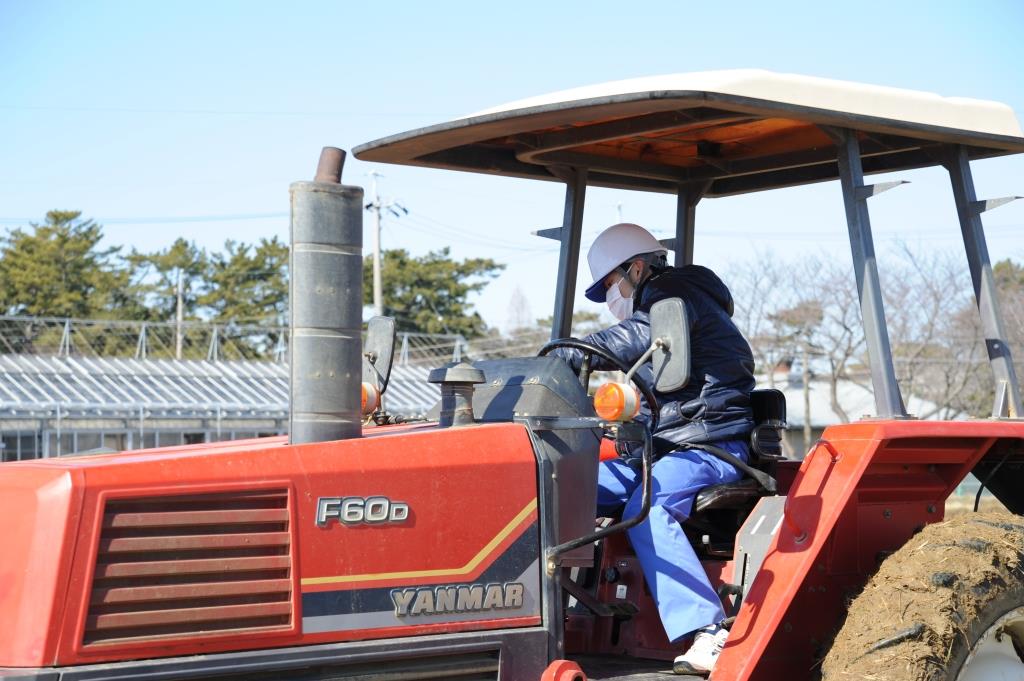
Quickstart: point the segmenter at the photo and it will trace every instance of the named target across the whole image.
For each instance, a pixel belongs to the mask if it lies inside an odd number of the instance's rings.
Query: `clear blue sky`
[[[288,183],[311,177],[322,145],[346,147],[519,98],[590,83],[660,73],[751,67],[1004,101],[1024,120],[1024,3],[1019,0],[960,2],[546,2],[132,2],[0,0],[0,228],[42,218],[49,208],[77,209],[105,224],[108,242],[147,250],[165,247],[179,235],[216,249],[228,238],[250,240],[275,234],[287,239]],[[370,169],[383,171],[382,192],[409,208],[410,216],[385,223],[384,247],[405,246],[417,254],[450,243],[456,256],[491,256],[509,267],[476,302],[490,325],[506,324],[510,297],[520,287],[537,318],[551,314],[556,245],[528,234],[561,221],[562,190],[553,184],[365,164],[350,158],[343,181],[368,186]],[[830,184],[703,202],[698,211],[697,261],[719,268],[753,260],[757,251],[790,254],[821,250],[849,259],[838,185]],[[897,235],[925,249],[961,249],[945,173],[932,170],[900,174],[913,183],[872,203],[878,250],[883,254]],[[584,248],[601,228],[616,221],[619,202],[624,216],[668,235],[675,217],[672,198],[592,189],[588,195]],[[985,217],[993,257],[1024,257],[1024,204],[1021,200]],[[976,185],[982,198],[1024,193],[1024,158],[976,162]]]

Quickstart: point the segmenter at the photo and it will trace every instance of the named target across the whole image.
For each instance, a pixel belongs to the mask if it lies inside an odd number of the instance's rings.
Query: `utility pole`
[[[393,201],[382,201],[378,193],[377,178],[384,175],[376,171],[370,171],[372,186],[373,201],[364,207],[374,213],[373,260],[373,303],[375,316],[382,316],[384,312],[382,282],[381,240],[382,212],[387,211],[395,217],[399,217],[403,214],[408,214],[408,210]]]
[[[175,355],[178,360],[182,359],[183,333],[183,287],[182,268],[178,267],[177,272],[176,295],[176,350]]]
[[[370,208],[374,214],[373,262],[373,294],[374,316],[383,316],[383,304],[380,242],[381,238],[381,203],[378,192],[377,178],[382,175],[376,171],[371,171],[373,200]]]
[[[623,220],[623,214],[622,210],[623,204],[620,202],[616,204],[617,216],[617,222],[622,224]]]
[[[805,337],[802,342],[802,382],[804,409],[804,424],[803,428],[804,448],[804,455],[809,454],[812,434],[811,413],[810,387],[811,373],[809,365],[810,354],[809,351],[809,341]]]

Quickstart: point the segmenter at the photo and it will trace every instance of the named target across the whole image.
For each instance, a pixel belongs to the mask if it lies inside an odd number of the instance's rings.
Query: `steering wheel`
[[[604,349],[592,343],[571,337],[549,341],[538,351],[537,356],[542,357],[559,348],[569,348],[578,350],[583,353],[583,359],[579,373],[581,384],[588,393],[592,359],[596,356],[606,361],[624,374],[628,374],[631,367]],[[650,431],[655,433],[660,417],[660,407],[652,390],[637,374],[633,374],[630,380],[646,401],[651,412]]]

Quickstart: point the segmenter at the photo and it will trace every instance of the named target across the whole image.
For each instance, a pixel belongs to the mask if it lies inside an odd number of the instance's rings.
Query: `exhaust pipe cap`
[[[457,427],[471,425],[475,422],[472,405],[472,400],[475,384],[484,383],[486,379],[482,371],[465,362],[455,364],[432,370],[428,376],[428,382],[440,384],[442,401],[439,422],[440,427]]]

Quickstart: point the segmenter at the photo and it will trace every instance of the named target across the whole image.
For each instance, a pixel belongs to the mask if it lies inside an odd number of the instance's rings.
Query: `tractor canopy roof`
[[[865,174],[937,165],[942,162],[941,149],[951,144],[963,146],[970,159],[1024,152],[1024,135],[1011,107],[996,102],[940,96],[930,93],[758,70],[727,70],[638,78],[573,89],[522,100],[447,122],[383,138],[354,148],[357,159],[548,180],[563,180],[566,168],[588,168],[588,185],[676,193],[682,185],[705,185],[704,196],[722,196],[834,179],[838,177],[836,145],[826,130],[831,126],[857,132]]]

